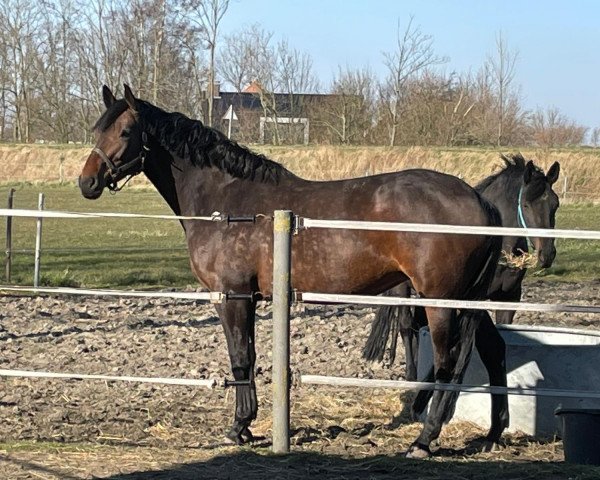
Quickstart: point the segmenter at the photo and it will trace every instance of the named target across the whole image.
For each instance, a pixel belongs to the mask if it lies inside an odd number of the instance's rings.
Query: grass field
[[[177,221],[142,219],[83,219],[79,220],[45,219],[43,229],[42,280],[43,285],[60,286],[110,287],[116,288],[133,287],[139,288],[176,287],[196,286],[196,282],[191,274],[183,231]],[[154,190],[138,189],[127,189],[115,195],[106,194],[94,202],[85,200],[74,185],[21,185],[16,187],[14,208],[37,208],[37,193],[43,191],[46,196],[46,209],[51,210],[147,213],[171,213],[161,197]],[[558,239],[556,243],[558,252],[555,264],[548,270],[530,271],[529,279],[542,277],[549,280],[568,281],[590,280],[600,278],[600,242]],[[15,218],[13,222],[13,269],[12,284],[31,285],[33,276],[33,250],[35,243],[35,219]],[[564,204],[558,211],[557,228],[600,229],[600,207],[590,203]],[[7,197],[8,185],[0,188],[0,200]],[[5,238],[5,224],[2,220],[0,238]]]

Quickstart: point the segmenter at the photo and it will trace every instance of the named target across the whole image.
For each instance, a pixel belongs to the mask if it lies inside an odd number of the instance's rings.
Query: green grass
[[[555,243],[557,250],[557,257],[552,267],[543,271],[535,272],[534,276],[551,280],[574,281],[596,279],[600,279],[600,241],[568,239],[556,239]],[[569,204],[561,206],[557,213],[557,228],[566,229],[600,230],[600,206],[589,203],[581,203],[579,204]]]
[[[190,271],[185,239],[178,221],[143,219],[44,219],[41,281],[44,285],[115,288],[143,288],[182,287],[197,284]],[[123,212],[159,214],[171,213],[164,201],[154,190],[127,189],[115,195],[106,194],[96,201],[85,200],[75,185],[33,185],[21,184],[16,187],[14,208],[37,208],[37,193],[43,191],[46,196],[46,210]],[[576,281],[600,278],[600,241],[557,239],[556,243],[558,252],[556,261],[551,269],[531,272],[529,279],[541,278],[556,281]],[[13,250],[31,250],[27,253],[13,253],[12,284],[31,285],[33,281],[33,250],[35,243],[35,219],[13,218]],[[557,228],[572,228],[600,230],[600,207],[592,204],[567,204],[558,209]],[[9,186],[1,186],[0,191],[0,204],[4,204]],[[5,222],[1,219],[0,238],[5,239]],[[53,253],[52,249],[60,249],[65,251]]]
[[[42,242],[41,284],[59,286],[112,287],[179,287],[196,283],[191,273],[183,231],[179,222],[148,219],[44,219]],[[38,186],[18,185],[14,199],[14,208],[37,208],[37,197],[39,190],[45,193],[47,210],[118,212],[161,214],[172,213],[156,191],[132,189],[123,191],[116,195],[106,194],[96,201],[90,201],[83,198],[75,186],[42,185]],[[35,245],[36,220],[27,218],[13,218],[13,250],[33,250]],[[12,283],[31,285],[33,280],[33,252],[14,252],[13,258]],[[9,187],[1,187],[0,198],[6,198]],[[0,238],[5,238],[6,227],[3,220],[0,230]]]

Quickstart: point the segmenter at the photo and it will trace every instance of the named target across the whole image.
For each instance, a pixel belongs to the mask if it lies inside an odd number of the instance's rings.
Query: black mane
[[[503,154],[499,155],[504,162],[505,166],[502,170],[486,178],[474,187],[480,193],[481,193],[497,182],[503,182],[499,186],[507,192],[521,186],[524,173],[526,169],[527,161],[520,152],[509,156]],[[531,186],[526,193],[530,200],[543,192],[543,187],[541,190],[537,185],[542,186],[541,180],[545,180],[545,176],[542,170],[538,167],[534,165],[534,172],[532,178]],[[532,188],[534,183],[537,188]]]
[[[201,168],[214,167],[226,172],[235,177],[276,184],[283,178],[296,176],[281,165],[230,140],[220,131],[203,125],[201,121],[191,119],[185,115],[177,112],[169,113],[145,101],[137,100],[137,108],[140,122],[145,131],[156,139],[162,147],[172,154],[180,158],[189,160],[192,164]]]

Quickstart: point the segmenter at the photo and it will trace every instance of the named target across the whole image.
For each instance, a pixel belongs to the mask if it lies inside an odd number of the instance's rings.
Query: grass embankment
[[[43,229],[42,282],[47,285],[99,287],[183,287],[197,284],[190,273],[189,262],[183,232],[178,222],[147,219],[83,219],[79,220],[45,219]],[[14,208],[37,208],[37,192],[45,191],[47,210],[126,212],[137,213],[171,213],[162,199],[154,190],[127,189],[116,195],[104,195],[94,202],[83,199],[75,186],[46,185],[42,186],[21,185],[17,187]],[[574,281],[600,278],[600,242],[560,239],[555,242],[559,253],[552,269],[532,272],[527,278],[543,278],[551,280]],[[33,250],[35,243],[35,219],[15,218],[13,222],[13,284],[31,284],[33,273]],[[600,207],[590,204],[564,204],[558,211],[557,228],[600,229]],[[8,187],[0,187],[0,198],[6,198]],[[5,224],[2,220],[0,239],[5,239]]]
[[[306,178],[322,180],[353,177],[399,170],[409,168],[428,168],[456,175],[473,184],[490,174],[501,165],[497,148],[467,148],[379,147],[289,146],[277,147],[260,145],[252,148],[283,164],[296,173]],[[62,182],[72,182],[79,175],[84,161],[90,152],[90,146],[62,145],[53,146],[37,145],[0,145],[0,184]],[[528,158],[534,159],[538,165],[546,169],[555,161],[561,162],[561,177],[555,189],[562,194],[566,185],[568,201],[586,200],[600,201],[600,149],[587,148],[549,149],[516,148],[510,147],[504,153],[513,153],[520,150]],[[141,176],[133,180],[132,185],[143,186],[147,184]]]

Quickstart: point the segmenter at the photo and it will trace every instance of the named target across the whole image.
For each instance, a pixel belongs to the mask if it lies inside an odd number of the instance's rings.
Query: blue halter
[[[524,217],[522,206],[522,202],[523,186],[520,187],[518,198],[518,210],[517,208],[518,216],[517,218],[519,226],[523,228],[528,228]]]
[[[519,191],[518,200],[517,217],[518,225],[523,228],[529,228],[526,223],[523,212],[522,203],[522,197],[524,185],[522,185]],[[527,244],[535,251],[535,248],[533,243],[528,236],[525,236]]]

